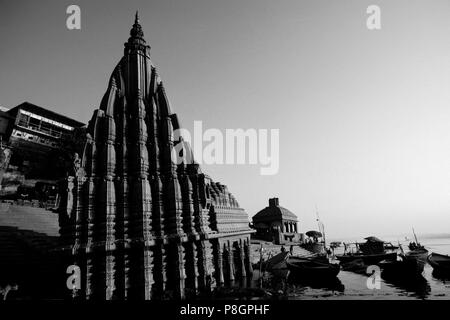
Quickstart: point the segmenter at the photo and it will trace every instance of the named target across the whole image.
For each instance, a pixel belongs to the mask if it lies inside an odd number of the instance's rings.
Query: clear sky
[[[261,177],[258,166],[204,166],[204,171],[228,186],[251,216],[267,205],[268,197],[279,196],[281,205],[298,215],[302,232],[316,228],[314,209],[317,205],[329,237],[384,235],[409,232],[413,225],[419,233],[448,232],[450,224],[450,2],[446,0],[370,0],[310,1],[290,0],[269,0],[60,1],[0,1],[0,104],[10,108],[26,100],[87,123],[99,104],[112,70],[121,57],[134,17],[135,9],[139,10],[145,38],[152,48],[152,58],[163,80],[174,112],[178,113],[184,127],[192,129],[194,120],[202,120],[205,128],[280,129],[280,169],[278,175]],[[81,30],[67,30],[66,25],[66,7],[75,3],[81,7]],[[366,8],[373,3],[381,8],[381,30],[369,31],[366,27]]]

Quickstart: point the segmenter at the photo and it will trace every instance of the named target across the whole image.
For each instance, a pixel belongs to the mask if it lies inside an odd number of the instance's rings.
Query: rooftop
[[[24,102],[6,112],[10,114],[14,114],[18,109],[22,109],[48,118],[54,120],[58,121],[71,126],[76,127],[82,127],[86,124],[83,123],[68,117],[47,109],[33,104],[28,102]]]
[[[297,216],[289,210],[279,205],[279,198],[272,198],[268,200],[270,205],[263,209],[253,216],[253,222],[268,221],[268,220],[281,219],[285,220],[298,221]]]

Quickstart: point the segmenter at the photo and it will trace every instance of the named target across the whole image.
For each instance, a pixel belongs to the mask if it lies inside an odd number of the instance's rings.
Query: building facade
[[[257,231],[254,237],[268,241],[273,241],[278,244],[288,241],[299,241],[302,239],[302,235],[298,233],[297,225],[298,221],[297,216],[287,209],[279,205],[279,198],[270,198],[268,206],[260,211],[252,218],[253,226]]]
[[[38,106],[28,102],[24,102],[6,112],[12,117],[13,121],[11,128],[10,141],[10,145],[22,148],[45,152],[50,148],[57,148],[61,139],[71,134],[74,129],[85,125],[80,122]]]
[[[61,147],[61,140],[71,135],[76,128],[84,127],[83,123],[28,102],[25,102],[13,108],[0,113],[0,122],[1,126],[0,131],[2,146],[2,150],[8,149],[8,157],[1,157],[9,161],[2,163],[0,177],[6,176],[4,180],[0,180],[4,192],[14,192],[18,186],[26,182],[26,180],[32,180],[33,183],[38,180],[57,180],[63,178],[62,174],[55,170],[55,165],[50,157],[53,151]]]
[[[172,112],[162,81],[150,59],[150,49],[143,37],[142,29],[137,15],[124,49],[124,55],[112,73],[106,93],[88,125],[88,135],[83,156],[73,165],[76,169],[73,176],[66,181],[66,192],[63,196],[60,217],[61,236],[64,253],[68,263],[74,263],[80,267],[82,279],[81,287],[74,290],[73,295],[82,299],[161,299],[165,297],[179,299],[202,292],[208,292],[215,286],[229,281],[250,278],[252,273],[250,257],[250,235],[253,231],[249,227],[248,216],[225,186],[202,173],[197,163],[186,160],[192,152],[174,132],[179,128],[178,116]],[[177,163],[173,156],[176,145],[180,148],[183,161]]]
[[[10,134],[10,125],[13,123],[14,119],[8,112],[9,109],[5,108],[7,107],[0,106],[0,142],[2,146],[5,145],[8,141]]]

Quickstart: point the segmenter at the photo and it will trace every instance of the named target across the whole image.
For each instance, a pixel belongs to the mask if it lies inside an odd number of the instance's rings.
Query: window
[[[29,127],[35,130],[38,130],[40,126],[40,120],[31,117],[29,120],[28,127]]]
[[[29,116],[25,115],[21,113],[20,113],[18,121],[18,125],[26,127],[28,126]]]

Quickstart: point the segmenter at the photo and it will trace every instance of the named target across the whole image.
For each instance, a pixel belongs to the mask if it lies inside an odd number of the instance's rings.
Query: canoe
[[[450,274],[450,256],[435,253],[431,253],[428,257],[427,259],[429,264],[433,267],[433,269],[438,271],[449,272]]]
[[[332,264],[328,262],[324,263],[322,259],[294,258],[295,259],[289,258],[286,261],[287,266],[290,271],[292,276],[298,278],[313,280],[318,280],[331,279],[335,278],[338,274],[340,270],[339,264]]]
[[[341,263],[345,263],[346,264],[356,260],[361,259],[365,265],[372,265],[377,264],[381,261],[386,260],[390,261],[398,259],[397,258],[397,253],[393,252],[393,253],[371,254],[350,254],[336,255],[336,257]]]

